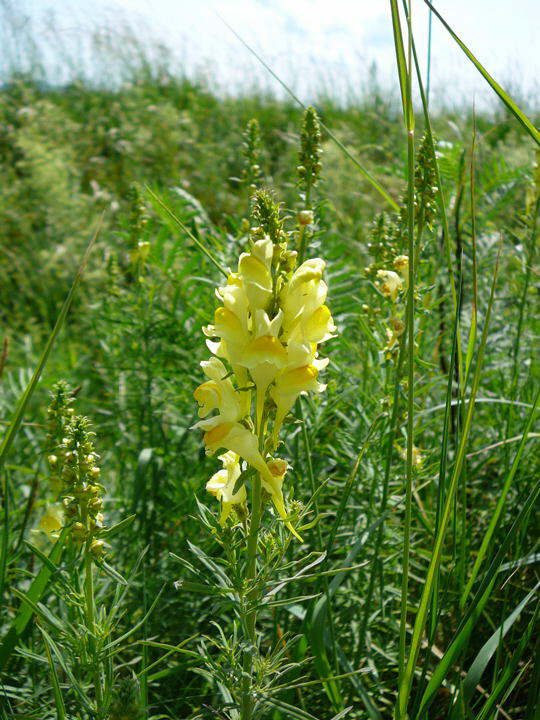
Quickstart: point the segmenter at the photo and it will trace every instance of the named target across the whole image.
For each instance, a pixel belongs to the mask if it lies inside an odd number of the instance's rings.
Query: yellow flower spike
[[[220,525],[224,526],[227,519],[231,512],[234,505],[245,505],[247,498],[247,493],[244,485],[234,494],[234,487],[241,473],[238,455],[232,452],[228,452],[218,457],[223,463],[223,469],[214,474],[206,484],[207,491],[216,497],[221,503]]]
[[[268,468],[271,475],[269,478],[263,476],[263,486],[270,496],[275,507],[278,513],[283,520],[285,525],[296,538],[301,542],[303,541],[301,537],[287,519],[288,515],[285,505],[283,496],[282,487],[284,479],[288,466],[287,462],[281,459],[270,459],[268,463]]]
[[[380,284],[380,291],[394,303],[398,294],[403,287],[403,282],[399,275],[393,271],[383,270],[378,270],[377,275],[382,281]]]

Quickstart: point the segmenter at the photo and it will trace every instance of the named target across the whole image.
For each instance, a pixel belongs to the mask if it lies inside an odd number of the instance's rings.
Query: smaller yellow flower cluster
[[[99,483],[100,469],[97,464],[98,456],[94,451],[89,424],[86,418],[76,415],[66,429],[66,436],[61,445],[64,463],[62,470],[64,519],[70,524],[70,533],[74,543],[85,544],[97,560],[104,555],[104,542],[99,537],[100,532],[104,527],[104,518],[102,513],[103,503],[102,496],[104,489]]]
[[[214,323],[203,328],[212,357],[200,364],[208,379],[194,391],[202,420],[195,426],[205,431],[204,440],[208,455],[225,448],[226,453],[220,457],[225,467],[213,476],[207,487],[222,503],[221,523],[225,522],[233,505],[243,506],[247,498],[244,486],[233,492],[240,475],[240,461],[244,460],[260,474],[263,486],[270,496],[280,516],[287,519],[282,489],[288,463],[272,456],[279,444],[279,433],[286,416],[301,393],[324,391],[326,386],[318,382],[318,374],[329,362],[318,357],[318,344],[332,337],[336,327],[326,304],[327,287],[322,279],[325,263],[319,258],[307,260],[294,271],[296,254],[286,251],[282,243],[276,244],[267,235],[252,242],[251,251],[240,254],[237,272],[230,272],[226,284],[215,291],[222,304],[215,310]],[[252,418],[252,399],[255,407]],[[216,409],[217,414],[207,418]]]
[[[394,270],[379,269],[377,272],[377,279],[375,284],[383,295],[395,306],[399,295],[408,285],[409,259],[407,255],[400,255],[394,258],[393,264]],[[387,341],[384,350],[388,353],[398,344],[399,338],[402,334],[404,330],[404,324],[395,308],[394,309],[390,321],[390,327],[386,329]]]

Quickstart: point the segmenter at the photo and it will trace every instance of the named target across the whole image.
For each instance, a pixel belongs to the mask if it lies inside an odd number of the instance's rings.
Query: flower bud
[[[314,216],[313,211],[309,210],[302,210],[298,212],[297,217],[298,222],[301,226],[305,226],[314,223]]]
[[[102,558],[105,552],[105,545],[103,541],[99,539],[96,539],[91,542],[90,551],[94,558],[98,559]]]
[[[71,531],[73,539],[77,542],[84,542],[87,536],[88,532],[85,526],[81,522],[77,522],[72,525]]]

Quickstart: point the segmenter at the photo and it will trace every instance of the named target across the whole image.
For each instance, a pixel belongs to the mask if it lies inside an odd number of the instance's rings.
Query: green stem
[[[246,640],[249,646],[244,652],[243,661],[244,678],[242,684],[241,713],[241,720],[250,720],[253,714],[254,704],[252,689],[253,658],[256,647],[256,636],[257,602],[258,588],[254,583],[257,571],[258,534],[260,529],[262,510],[262,485],[260,473],[254,472],[252,481],[251,514],[247,543],[247,561],[245,577],[249,592],[244,596],[243,609],[243,623]],[[259,440],[259,448],[262,452],[264,444],[264,422],[260,405],[264,405],[264,398],[258,397],[256,407],[257,417],[262,416],[257,428]]]
[[[92,665],[94,669],[93,673],[94,677],[94,687],[97,716],[101,717],[103,701],[101,682],[101,673],[99,657],[96,649],[95,634],[95,608],[92,558],[88,544],[86,545],[85,550],[84,566],[85,572],[84,590],[85,596],[85,613],[86,623],[89,633],[89,647]]]
[[[414,315],[415,309],[414,296],[416,259],[415,254],[414,231],[414,130],[409,128],[407,134],[408,160],[408,240],[409,274],[406,312],[407,316],[407,342],[408,346],[407,369],[408,382],[407,397],[407,450],[406,473],[405,513],[404,524],[403,557],[399,645],[399,670],[402,674],[405,664],[406,630],[408,587],[410,556],[410,544],[412,505],[413,454],[414,446]]]

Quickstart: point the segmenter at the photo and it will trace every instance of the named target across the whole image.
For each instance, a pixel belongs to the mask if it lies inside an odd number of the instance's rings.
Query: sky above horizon
[[[368,86],[369,67],[375,62],[381,86],[397,91],[394,48],[388,0],[257,0],[18,0],[12,0],[18,28],[31,28],[44,45],[53,78],[63,82],[69,63],[58,61],[58,40],[64,49],[64,54],[78,55],[88,70],[100,60],[88,43],[93,30],[100,28],[121,35],[125,28],[150,46],[158,42],[168,48],[178,67],[204,75],[212,85],[233,91],[254,84],[278,90],[277,84],[225,26],[219,16],[237,31],[304,100],[308,101],[322,88],[340,98],[359,96]],[[519,88],[531,105],[539,107],[540,54],[538,47],[540,12],[538,1],[518,0],[511,4],[506,0],[436,0],[435,6],[459,36],[503,87]],[[452,104],[462,102],[484,104],[492,92],[441,25],[433,16],[431,82],[434,99]],[[427,62],[428,9],[422,0],[413,0],[413,17],[415,37],[423,70]],[[129,53],[129,48],[118,39],[118,53]]]

